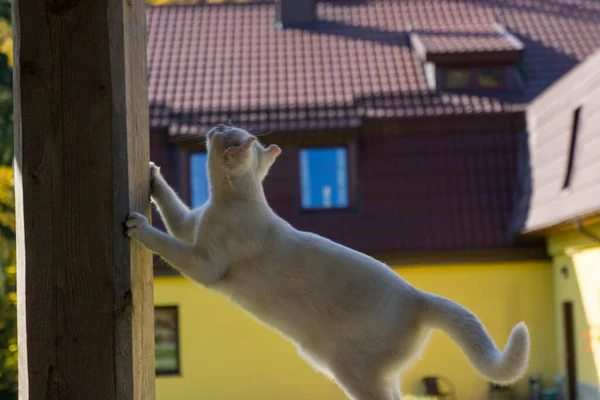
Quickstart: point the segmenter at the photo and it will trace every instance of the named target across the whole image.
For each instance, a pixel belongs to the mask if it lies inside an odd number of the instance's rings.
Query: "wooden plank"
[[[123,223],[129,210],[141,210],[149,216],[149,156],[145,8],[144,0],[120,0],[76,1],[14,0],[13,5],[15,52],[14,85],[15,99],[15,183],[17,195],[18,241],[19,399],[154,399],[153,301],[151,255],[139,245],[123,236]]]

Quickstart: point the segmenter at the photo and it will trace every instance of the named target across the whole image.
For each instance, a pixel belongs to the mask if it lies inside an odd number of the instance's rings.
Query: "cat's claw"
[[[143,231],[148,226],[148,222],[147,218],[143,215],[137,212],[133,212],[128,215],[125,225],[126,227],[125,235],[131,238],[139,238]]]

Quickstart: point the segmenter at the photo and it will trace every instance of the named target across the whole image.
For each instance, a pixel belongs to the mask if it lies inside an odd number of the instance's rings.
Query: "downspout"
[[[600,243],[600,237],[599,237],[583,228],[579,219],[577,219],[573,222],[575,227],[581,234],[594,241]]]

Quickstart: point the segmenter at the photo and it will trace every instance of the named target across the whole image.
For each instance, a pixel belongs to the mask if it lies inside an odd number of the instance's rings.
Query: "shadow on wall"
[[[577,65],[578,61],[575,57],[560,53],[553,48],[549,48],[540,42],[524,36],[516,35],[525,44],[526,52],[524,60],[519,66],[519,71],[523,81],[524,87],[521,98],[524,103],[532,101],[551,85]],[[535,152],[537,148],[531,148],[531,139],[532,132],[525,131],[518,134],[517,177],[517,182],[513,200],[514,204],[508,231],[510,237],[515,237],[525,228],[530,211],[535,182],[533,177],[536,168],[542,167],[542,165],[532,165],[531,151]],[[547,61],[552,59],[552,65],[545,68]],[[539,186],[549,182],[537,182]],[[536,132],[536,134],[543,134],[543,132]],[[563,134],[569,134],[566,130]]]
[[[525,56],[518,68],[524,84],[523,97],[525,101],[531,101],[580,62],[576,57],[556,51],[556,48],[549,47],[540,41],[524,35],[513,32],[518,39],[525,45]],[[510,29],[510,25],[506,28]]]
[[[508,230],[507,234],[512,238],[517,236],[525,226],[529,212],[533,190],[532,185],[532,169],[530,157],[529,136],[527,132],[519,132],[517,135],[517,182],[515,186],[515,191],[513,195],[513,212],[508,226]]]

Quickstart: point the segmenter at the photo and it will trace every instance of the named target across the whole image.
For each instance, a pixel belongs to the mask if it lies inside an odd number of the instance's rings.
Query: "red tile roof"
[[[148,55],[152,127],[168,127],[172,134],[195,133],[198,123],[208,125],[228,120],[256,131],[357,126],[366,118],[491,113],[520,110],[534,97],[600,46],[600,2],[584,0],[545,1],[535,0],[441,0],[437,1],[421,0],[332,0],[318,4],[319,22],[312,28],[279,30],[275,26],[275,7],[271,1],[240,4],[162,6],[148,8]],[[504,95],[434,94],[429,93],[420,61],[409,45],[408,30],[470,32],[477,38],[467,45],[479,48],[504,48],[504,41],[482,35],[482,29],[489,29],[494,22],[501,24],[525,44],[524,89],[521,93]],[[426,43],[437,51],[451,51],[466,45],[446,35],[443,40],[435,36]]]

